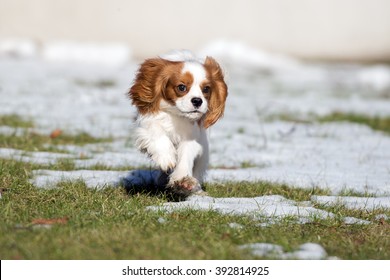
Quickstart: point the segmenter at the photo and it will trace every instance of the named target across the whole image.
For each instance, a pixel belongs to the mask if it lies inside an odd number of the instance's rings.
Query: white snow
[[[45,45],[42,51],[42,56],[45,60],[53,62],[73,62],[95,64],[100,64],[104,66],[121,66],[128,62],[131,57],[131,52],[129,48],[123,44],[115,43],[98,44],[94,43],[80,43],[65,41],[61,41],[57,42],[53,42]]]
[[[226,61],[232,64],[245,64],[246,66],[271,69],[290,69],[298,67],[301,64],[297,61],[289,57],[278,54],[271,54],[267,52],[257,49],[251,47],[243,43],[238,41],[234,41],[224,40],[220,40],[214,41],[205,46],[199,53],[200,57],[212,56],[220,60]]]
[[[238,223],[229,223],[228,226],[233,229],[243,229],[244,227],[244,226]]]
[[[73,157],[72,156],[64,153],[42,152],[29,152],[15,149],[5,148],[0,148],[0,157],[2,158],[19,160],[20,161],[38,164],[54,164],[59,161],[57,160],[64,159],[70,159]]]
[[[364,84],[374,87],[372,88],[374,88],[378,90],[382,90],[389,89],[390,87],[390,70],[388,66],[382,65],[376,65],[378,66],[374,66],[363,69],[358,73],[358,77],[363,85]]]
[[[388,215],[384,214],[379,214],[375,216],[375,219],[379,221],[379,220],[383,219],[384,220],[389,220],[390,218]]]
[[[297,202],[290,200],[278,195],[272,195],[268,196],[262,196],[250,198],[241,197],[225,198],[216,198],[208,196],[191,196],[185,201],[176,203],[174,202],[168,202],[158,206],[151,206],[147,208],[154,211],[165,211],[170,212],[184,209],[207,210],[211,210],[216,211],[222,214],[235,215],[244,215],[255,218],[260,218],[267,217],[275,219],[286,217],[297,217],[311,219],[324,219],[329,217],[333,217],[333,214],[325,211],[308,206],[300,206]]]
[[[343,221],[345,224],[358,225],[367,225],[372,223],[369,221],[364,220],[355,218],[356,217],[345,217]]]
[[[143,170],[121,171],[112,171],[90,170],[59,171],[51,170],[43,170],[33,170],[33,176],[32,183],[38,187],[45,188],[55,185],[62,181],[69,181],[81,179],[85,182],[86,186],[90,188],[110,186],[117,186],[120,184],[127,186],[142,186],[155,185],[158,179],[159,171],[155,170]]]
[[[258,257],[265,257],[272,258],[272,257],[276,258],[280,258],[284,253],[282,246],[274,244],[266,243],[253,243],[251,244],[247,244],[239,246],[239,249],[244,250],[250,250],[251,254]]]
[[[0,40],[0,57],[3,56],[12,56],[22,58],[34,57],[37,56],[38,52],[38,46],[31,40],[20,38],[7,38],[9,39],[4,39]]]
[[[20,58],[41,58],[46,61],[57,63],[77,63],[97,65],[108,67],[117,67],[122,66],[128,63],[132,57],[132,51],[126,44],[112,42],[106,43],[66,41],[55,41],[42,43],[37,41],[23,38],[2,38],[0,41],[0,57],[5,57],[10,56]]]
[[[276,259],[290,259],[313,260],[320,260],[325,259],[328,257],[327,253],[324,248],[320,245],[316,243],[305,243],[299,246],[299,248],[295,251],[289,252],[285,252],[282,246],[274,244],[266,243],[253,243],[239,246],[239,249],[244,250],[250,250],[251,254],[257,257],[264,257]]]
[[[34,177],[31,182],[38,187],[42,188],[46,188],[55,187],[58,182],[65,181],[70,181],[83,180],[87,187],[94,188],[101,188],[109,186],[113,186],[117,185],[120,181],[121,177],[126,176],[128,172],[110,171],[79,170],[71,171],[64,171],[42,170],[37,170],[33,172]]]

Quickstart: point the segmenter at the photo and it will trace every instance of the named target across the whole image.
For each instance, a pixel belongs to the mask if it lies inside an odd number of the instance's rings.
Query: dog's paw
[[[189,176],[185,176],[187,177],[184,177],[179,180],[172,180],[168,183],[167,188],[168,193],[175,199],[173,200],[184,200],[189,196],[192,194],[201,193],[202,191],[201,185],[199,183],[195,178]]]
[[[179,180],[175,180],[172,184],[178,187],[183,188],[190,191],[197,187],[199,185],[198,181],[194,178],[189,176],[185,176]]]

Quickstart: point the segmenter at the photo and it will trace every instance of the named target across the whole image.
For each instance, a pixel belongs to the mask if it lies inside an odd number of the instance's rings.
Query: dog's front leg
[[[152,160],[156,163],[161,170],[166,173],[172,170],[176,165],[176,150],[173,144],[169,138],[165,133],[165,131],[158,126],[155,126],[150,129],[145,129],[141,127],[137,129],[136,134],[137,134],[136,143],[137,148],[150,156]]]
[[[194,164],[195,160],[203,154],[203,147],[197,141],[193,140],[184,141],[179,144],[177,151],[177,163],[176,167],[170,176],[170,178],[168,186],[178,189],[182,188],[183,189],[192,192],[200,191],[201,187],[197,179],[194,178],[193,175]]]

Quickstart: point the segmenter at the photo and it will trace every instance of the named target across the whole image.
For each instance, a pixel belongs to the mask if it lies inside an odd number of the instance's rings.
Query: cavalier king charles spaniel
[[[201,60],[188,51],[176,51],[163,56],[145,60],[140,67],[128,95],[138,110],[136,136],[135,144],[138,149],[149,156],[157,165],[161,171],[165,187],[169,191],[187,196],[193,193],[202,192],[201,185],[207,169],[209,157],[209,150],[206,129],[213,125],[223,114],[228,91],[223,72],[218,63],[211,56]]]

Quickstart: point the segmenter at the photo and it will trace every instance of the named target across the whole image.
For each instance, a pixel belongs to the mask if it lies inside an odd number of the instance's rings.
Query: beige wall
[[[132,48],[135,55],[139,57],[155,55],[173,48],[187,48],[196,50],[215,39],[240,40],[254,47],[295,55],[301,57],[326,59],[390,61],[390,0],[212,0],[137,0],[0,0],[0,39],[13,37],[31,38],[41,41],[65,40],[125,42]]]

